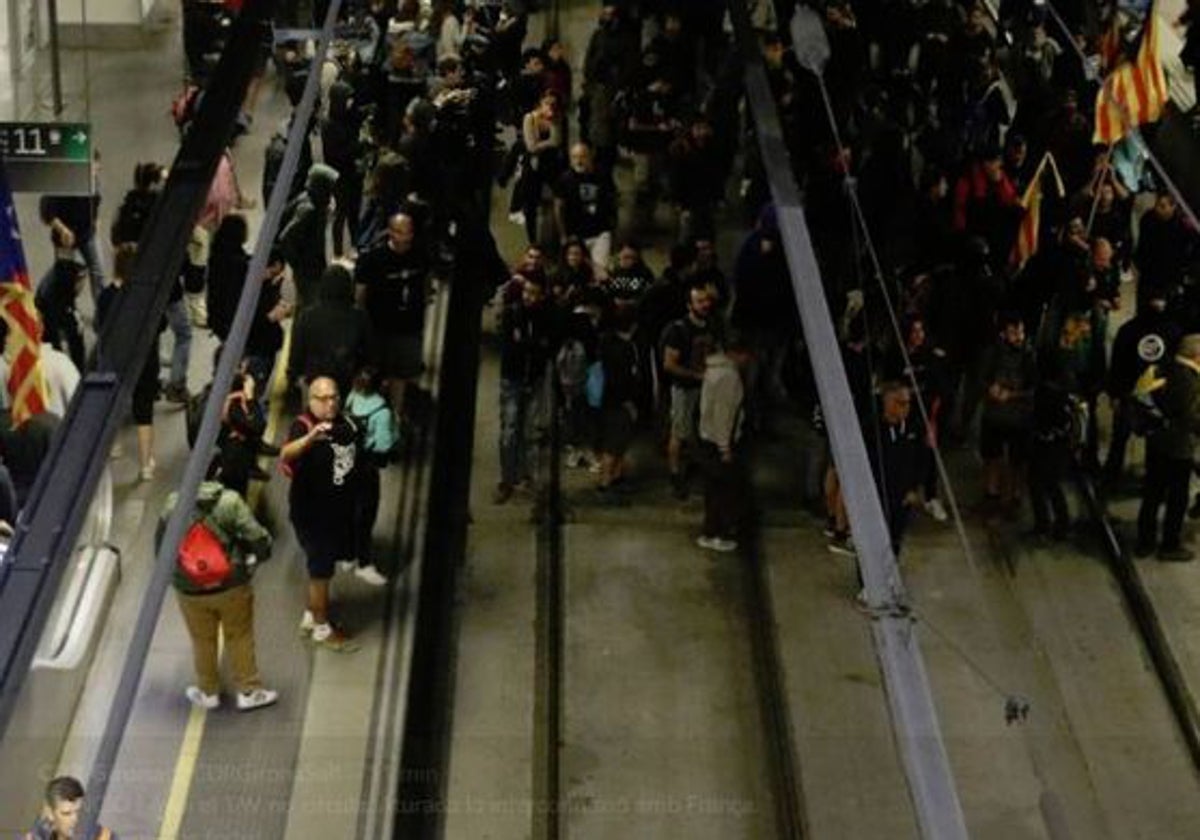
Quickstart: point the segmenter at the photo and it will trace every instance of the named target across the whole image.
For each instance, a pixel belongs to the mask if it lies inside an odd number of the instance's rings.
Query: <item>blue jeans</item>
[[[97,238],[93,237],[84,242],[78,243],[77,249],[88,269],[89,279],[89,284],[94,305],[99,299],[100,293],[105,285],[105,275]]]
[[[168,384],[186,386],[189,356],[192,337],[192,330],[189,319],[185,300],[181,299],[168,304],[166,311],[168,321],[174,340]]]
[[[527,439],[526,428],[530,398],[530,389],[523,383],[501,378],[500,383],[500,435],[499,439],[501,483],[512,485],[517,484],[527,476]]]

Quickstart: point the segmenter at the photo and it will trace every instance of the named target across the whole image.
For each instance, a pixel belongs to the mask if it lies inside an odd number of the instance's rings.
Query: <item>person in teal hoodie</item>
[[[217,633],[222,632],[237,690],[236,705],[241,712],[275,704],[278,692],[264,687],[257,668],[254,637],[254,600],[251,582],[254,564],[268,558],[272,542],[270,533],[258,522],[245,499],[216,480],[218,468],[214,467],[208,479],[198,487],[194,517],[180,545],[181,554],[223,553],[228,562],[228,573],[216,580],[199,580],[179,562],[172,578],[178,601],[192,643],[197,681],[184,692],[193,706],[212,710],[221,704]],[[160,544],[167,521],[178,502],[178,492],[172,492],[167,498],[158,523],[155,544]]]
[[[345,402],[345,410],[359,430],[366,457],[363,462],[362,483],[356,520],[357,562],[348,561],[358,578],[374,586],[382,586],[387,580],[372,559],[372,535],[380,501],[380,471],[390,463],[400,444],[400,433],[395,417],[387,401],[380,392],[380,378],[376,369],[366,365],[356,374],[351,392]]]

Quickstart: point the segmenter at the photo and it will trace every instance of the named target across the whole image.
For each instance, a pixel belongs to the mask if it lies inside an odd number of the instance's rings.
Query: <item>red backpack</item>
[[[178,554],[178,565],[183,575],[193,586],[205,591],[217,589],[227,582],[233,572],[233,567],[225,548],[215,534],[201,519],[193,523],[181,541]]]

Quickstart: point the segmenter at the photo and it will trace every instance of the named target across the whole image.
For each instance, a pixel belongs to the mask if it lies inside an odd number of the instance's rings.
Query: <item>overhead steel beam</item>
[[[778,114],[763,65],[759,41],[753,29],[744,0],[729,0],[728,6],[744,68],[745,89],[774,202],[793,287],[856,548],[866,598],[872,615],[873,638],[891,710],[893,727],[922,836],[938,840],[965,840],[968,836],[950,764],[942,739],[937,713],[920,650],[914,620],[906,606],[906,597],[846,376],[838,342]]]
[[[271,2],[251,3],[236,26],[203,103],[173,163],[165,188],[150,217],[140,243],[137,263],[100,336],[99,350],[72,400],[19,518],[6,562],[0,568],[0,738],[5,732],[101,475],[107,463],[109,449],[148,354],[155,351],[157,329],[178,276],[195,219],[202,208],[221,155],[228,144],[254,64],[263,22],[269,20]]]

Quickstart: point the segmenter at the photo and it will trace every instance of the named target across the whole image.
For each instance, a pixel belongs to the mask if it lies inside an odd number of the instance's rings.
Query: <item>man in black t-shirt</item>
[[[587,246],[594,269],[602,277],[607,271],[612,243],[612,232],[616,224],[617,215],[616,192],[610,176],[601,174],[596,171],[590,146],[580,141],[571,147],[569,156],[570,164],[568,171],[561,176],[555,189],[556,195],[555,209],[559,227],[564,240],[577,237]]]
[[[419,376],[423,368],[422,356],[428,269],[423,253],[414,243],[414,222],[406,213],[397,213],[389,218],[386,241],[360,257],[355,270],[356,303],[367,312],[372,326],[375,359],[378,369],[386,381],[390,400],[398,420],[402,419],[406,386]]]
[[[302,634],[316,644],[338,652],[350,652],[358,648],[329,618],[329,584],[339,561],[352,561],[355,549],[355,517],[360,489],[358,430],[354,423],[340,412],[338,384],[329,376],[316,376],[309,385],[308,410],[294,420],[280,454],[284,471],[290,474],[289,516],[300,544],[305,553],[309,578],[308,605],[301,623]]]
[[[667,454],[672,487],[676,496],[681,499],[687,496],[687,482],[682,467],[683,444],[697,442],[700,387],[704,380],[705,360],[717,345],[717,334],[710,316],[713,304],[712,293],[705,283],[694,283],[689,290],[688,315],[669,324],[663,332],[661,343],[663,372],[670,385],[670,431]]]

